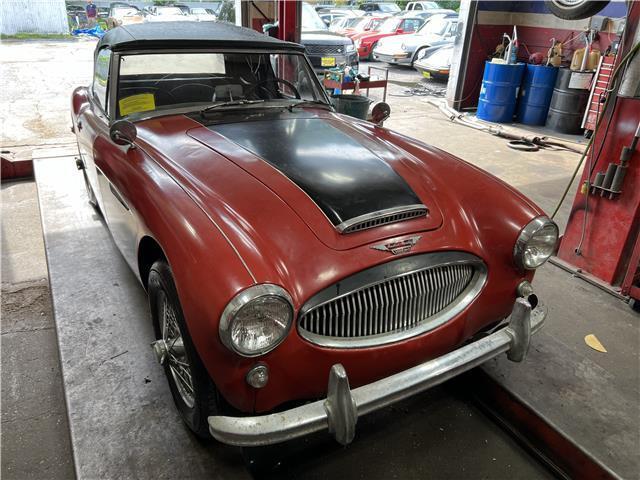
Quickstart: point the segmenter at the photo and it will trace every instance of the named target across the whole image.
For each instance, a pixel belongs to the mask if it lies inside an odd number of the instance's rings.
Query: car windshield
[[[428,20],[422,28],[417,32],[421,35],[441,35],[445,33],[447,27],[449,22],[450,21],[443,17],[435,17]]]
[[[115,16],[128,16],[137,15],[139,11],[133,8],[115,8],[113,12],[114,17]]]
[[[207,11],[203,8],[192,8],[191,11],[192,14],[207,14]]]
[[[358,18],[358,22],[355,24],[353,28],[358,31],[363,31],[368,28],[368,27],[372,22],[372,18],[368,18],[364,17],[366,18]]]
[[[320,17],[313,7],[307,3],[303,3],[302,8],[301,16],[302,24],[302,31],[308,31],[327,30],[327,26]]]
[[[344,23],[343,28],[352,28],[362,21],[363,20],[359,17],[352,17],[347,19]]]
[[[393,3],[379,3],[378,6],[379,11],[387,13],[393,13],[401,11],[400,7],[397,4]]]
[[[149,115],[150,111],[187,110],[199,110],[208,106],[231,102],[259,102],[261,108],[287,106],[300,101],[327,101],[317,80],[303,55],[298,53],[213,52],[209,53],[198,52],[172,53],[123,54],[120,59],[116,104],[116,117]]]
[[[183,15],[182,10],[176,7],[162,7],[157,9],[157,14],[160,15]]]
[[[400,19],[396,18],[389,18],[383,22],[378,31],[384,33],[392,33],[396,31],[401,21]]]
[[[375,31],[379,29],[382,24],[384,20],[385,19],[373,19],[368,27],[369,29],[370,30]]]

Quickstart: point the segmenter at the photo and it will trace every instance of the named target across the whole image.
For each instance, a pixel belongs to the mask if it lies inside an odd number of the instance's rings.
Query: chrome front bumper
[[[327,398],[279,413],[248,417],[212,416],[208,418],[210,431],[214,438],[226,444],[241,446],[261,446],[283,442],[326,429],[343,445],[349,444],[355,436],[355,428],[358,417],[382,408],[444,382],[506,351],[510,360],[519,362],[524,359],[528,350],[531,335],[541,329],[547,314],[546,307],[539,305],[534,310],[526,299],[518,298],[515,303],[507,327],[437,358],[364,386],[351,390],[345,368],[339,364],[333,365],[329,375],[328,392]]]

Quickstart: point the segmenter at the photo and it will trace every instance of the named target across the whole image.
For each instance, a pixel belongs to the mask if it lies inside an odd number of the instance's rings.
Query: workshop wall
[[[544,1],[511,2],[495,1],[480,1],[478,6],[473,33],[470,38],[469,55],[465,68],[465,77],[460,108],[471,108],[477,106],[484,67],[484,63],[502,40],[503,33],[512,34],[514,24],[517,28],[520,45],[518,55],[519,61],[526,61],[531,53],[540,52],[546,55],[553,38],[563,42],[563,64],[569,64],[575,49],[584,47],[584,42],[578,38],[580,33],[590,28],[592,20],[588,19],[574,21],[564,20],[553,15],[548,9]],[[625,16],[626,8],[624,2],[612,2],[595,17],[607,17],[613,21],[606,22],[592,46],[604,53],[611,43],[618,38],[617,32],[621,23],[620,18]]]
[[[14,35],[20,33],[61,34],[68,34],[69,32],[65,2],[64,0],[2,0],[0,3],[0,33],[3,35]]]

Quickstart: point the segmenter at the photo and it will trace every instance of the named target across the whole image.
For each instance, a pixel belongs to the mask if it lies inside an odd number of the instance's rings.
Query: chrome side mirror
[[[370,121],[374,123],[379,126],[381,126],[385,120],[389,118],[391,111],[389,104],[382,102],[377,102],[373,107],[371,113]]]
[[[135,147],[134,143],[137,137],[137,130],[134,124],[127,120],[121,119],[123,120],[118,120],[113,123],[110,128],[110,137],[112,141],[118,145]]]

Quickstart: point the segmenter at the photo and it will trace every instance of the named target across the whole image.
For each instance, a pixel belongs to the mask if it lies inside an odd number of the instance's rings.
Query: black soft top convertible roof
[[[120,51],[144,49],[201,48],[245,48],[266,49],[270,50],[281,49],[304,51],[304,46],[294,43],[282,41],[257,32],[253,30],[222,22],[152,22],[122,26],[108,31],[97,44],[96,52],[105,47],[109,47],[112,51]]]

